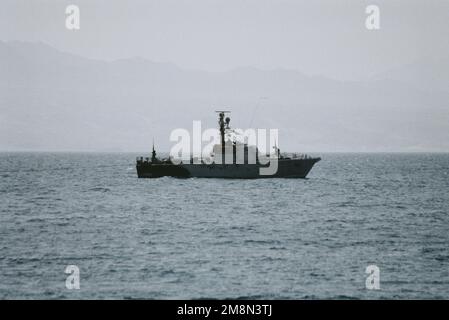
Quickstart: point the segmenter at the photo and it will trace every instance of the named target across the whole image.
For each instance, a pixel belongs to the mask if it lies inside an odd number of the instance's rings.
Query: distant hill
[[[407,84],[415,88],[432,92],[437,91],[442,91],[449,92],[449,57],[446,59],[432,59],[434,58],[421,59],[412,63],[398,67],[387,72],[381,73],[375,76],[372,80],[379,81],[388,80]]]
[[[111,62],[89,59],[59,51],[43,43],[11,42],[0,42],[0,150],[57,150],[126,151],[149,150],[153,136],[160,150],[168,151],[172,144],[168,139],[171,130],[178,127],[191,128],[192,120],[202,120],[205,126],[216,127],[215,109],[225,107],[233,111],[231,126],[245,128],[250,125],[262,128],[280,128],[280,149],[297,151],[449,151],[449,91],[447,65],[433,64],[426,66],[420,64],[405,66],[363,82],[341,82],[321,77],[310,77],[293,70],[261,70],[253,68],[240,68],[224,72],[211,72],[183,69],[168,63],[158,63],[140,58],[124,59]]]

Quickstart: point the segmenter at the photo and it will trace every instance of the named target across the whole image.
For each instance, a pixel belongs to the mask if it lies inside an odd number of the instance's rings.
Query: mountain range
[[[177,127],[191,130],[193,120],[202,120],[203,128],[216,127],[216,109],[225,108],[231,110],[231,126],[239,128],[279,128],[279,146],[286,151],[314,152],[327,151],[384,152],[414,152],[449,152],[449,60],[424,59],[404,65],[362,81],[340,81],[320,76],[310,76],[295,70],[280,69],[264,70],[251,67],[238,68],[224,72],[212,72],[182,68],[170,63],[154,62],[140,57],[110,61],[95,60],[60,51],[44,43],[34,42],[0,42],[0,150],[61,151],[149,151],[154,137],[159,150],[168,151],[173,143],[169,141],[170,132]]]

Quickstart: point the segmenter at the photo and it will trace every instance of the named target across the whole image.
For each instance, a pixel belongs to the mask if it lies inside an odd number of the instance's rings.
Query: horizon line
[[[332,153],[371,154],[436,154],[449,154],[449,150],[445,151],[427,150],[429,151],[402,151],[398,150],[392,151],[333,151],[328,150],[326,151],[320,150],[322,151],[284,151],[280,153],[297,153],[301,154],[310,153]],[[89,153],[93,154],[97,153],[112,154],[125,154],[146,153],[150,154],[152,150],[144,151],[122,151],[94,150],[1,150],[0,148],[0,153]],[[169,151],[157,151],[158,153],[169,154]]]

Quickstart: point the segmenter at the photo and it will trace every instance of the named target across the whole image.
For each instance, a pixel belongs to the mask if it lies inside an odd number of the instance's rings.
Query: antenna
[[[154,138],[153,136],[152,151],[152,160],[151,160],[154,164],[156,161],[156,152],[154,146]]]
[[[219,117],[218,121],[220,133],[221,140],[222,158],[222,162],[221,162],[224,166],[225,160],[225,139],[226,129],[229,129],[229,125],[230,119],[228,116],[225,120],[225,113],[230,113],[230,111],[229,111],[219,110],[221,111],[216,111],[216,113],[219,113]]]
[[[275,144],[273,148],[276,150],[276,154],[278,159],[280,158],[280,150],[277,145],[277,139],[275,139]]]

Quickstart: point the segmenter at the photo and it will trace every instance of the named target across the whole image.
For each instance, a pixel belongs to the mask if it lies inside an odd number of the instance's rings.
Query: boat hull
[[[321,160],[320,158],[304,158],[300,159],[278,159],[278,169],[276,173],[272,175],[261,175],[260,172],[262,165],[258,164],[182,164],[177,165],[165,163],[159,164],[154,164],[150,162],[138,162],[136,166],[137,172],[139,178],[157,178],[167,176],[182,178],[196,177],[199,178],[218,178],[241,179],[274,178],[305,178],[312,168],[315,163]]]

